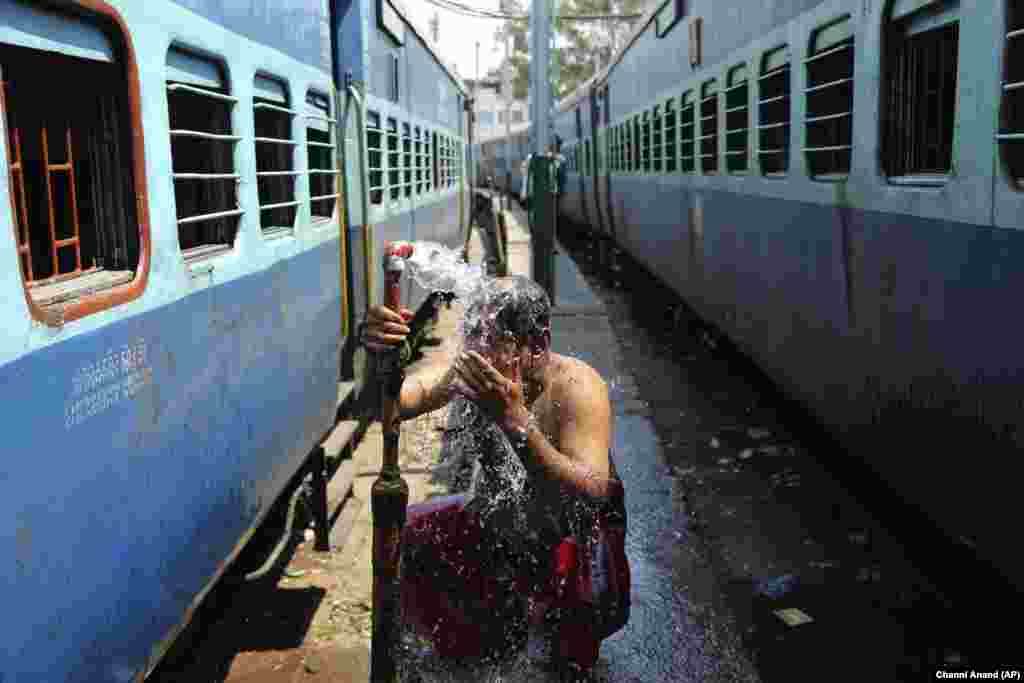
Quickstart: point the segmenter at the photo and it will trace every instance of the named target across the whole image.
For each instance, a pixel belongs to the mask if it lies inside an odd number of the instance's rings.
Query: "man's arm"
[[[444,361],[409,375],[402,384],[399,399],[399,412],[402,419],[411,419],[419,415],[439,409],[448,403],[453,395],[453,371],[450,359],[446,358]]]
[[[594,370],[585,365],[576,382],[570,382],[557,417],[560,425],[560,451],[554,447],[539,429],[532,427],[527,431],[527,444],[529,451],[526,460],[531,469],[541,472],[545,476],[559,481],[582,493],[598,499],[607,495],[610,475],[608,454],[611,434],[611,408],[606,384]]]

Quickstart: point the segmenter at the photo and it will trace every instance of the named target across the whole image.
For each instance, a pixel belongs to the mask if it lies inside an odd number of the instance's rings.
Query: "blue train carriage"
[[[363,298],[352,301],[358,315],[371,303],[382,301],[383,285],[378,273],[383,242],[398,240],[430,240],[455,249],[466,243],[469,211],[466,164],[467,96],[465,87],[420,28],[410,19],[400,0],[342,0],[336,9],[338,20],[337,35],[346,72],[338,75],[347,81],[346,110],[360,122],[362,149],[347,147],[346,164],[356,184],[348,194],[349,229],[354,250],[363,249],[372,272],[358,274],[364,278]],[[407,279],[403,295],[406,306],[418,306],[426,296]]]
[[[140,680],[151,671],[189,616],[333,424],[337,407],[340,347],[348,318],[338,156],[337,97],[332,85],[327,2],[224,3],[195,0],[76,0],[59,4],[0,0],[0,68],[2,72],[2,193],[10,200],[0,204],[0,318],[0,394],[7,409],[0,494],[2,511],[0,599],[12,617],[4,621],[0,677],[7,682]]]
[[[1021,324],[1011,313],[1022,284],[1020,218],[1024,203],[1024,8],[1015,0],[978,4],[948,0],[737,2],[669,0],[653,8],[572,111],[560,115],[558,126],[573,142],[574,165],[599,182],[570,181],[570,217],[607,231],[624,248],[728,335],[904,495],[949,532],[1023,586],[1024,572],[1015,556],[1004,551],[1013,479],[1005,468],[1021,453]],[[604,152],[604,160],[588,161],[589,144]]]

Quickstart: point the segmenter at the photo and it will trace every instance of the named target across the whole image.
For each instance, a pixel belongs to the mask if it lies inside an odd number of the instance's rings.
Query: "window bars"
[[[651,163],[651,170],[655,173],[661,173],[663,170],[663,156],[664,152],[663,143],[663,130],[664,120],[662,114],[662,105],[656,105],[653,109],[652,114],[651,127],[652,146]]]
[[[385,191],[384,176],[384,168],[383,133],[381,129],[381,118],[379,113],[375,111],[367,111],[366,117],[367,121],[366,126],[368,166],[368,189],[371,204],[378,206],[382,204]]]
[[[254,139],[258,202],[261,228],[265,233],[282,232],[293,229],[299,202],[295,200],[295,177],[299,174],[294,169],[294,142],[292,132],[292,122],[297,113],[288,107],[289,102],[287,90],[283,82],[256,75],[253,110],[254,120]]]
[[[235,145],[242,139],[231,133],[231,112],[239,100],[226,92],[225,82],[217,64],[172,48],[170,53],[178,63],[189,62],[197,65],[198,71],[216,74],[215,81],[182,82],[169,79],[167,85],[172,160],[180,247],[188,258],[208,256],[230,248],[236,235],[239,217],[245,213],[238,203],[238,186],[240,179],[234,168]],[[168,73],[171,78],[178,78],[179,72],[175,70]]]
[[[692,90],[684,93],[680,99],[680,121],[679,125],[680,145],[680,171],[687,173],[694,173],[696,168],[696,107],[694,94]]]
[[[782,46],[767,53],[762,60],[761,73],[759,77],[759,95],[758,156],[762,174],[769,176],[784,175],[788,170],[790,135],[790,98],[791,78],[790,59],[788,46]]]
[[[702,173],[709,174],[718,173],[718,97],[716,80],[712,79],[703,84],[701,91],[700,114],[700,156]]]
[[[630,165],[631,172],[640,172],[642,169],[641,156],[641,132],[640,119],[638,116],[633,118],[630,124],[631,128],[630,132],[631,136]]]
[[[749,89],[746,65],[739,65],[730,70],[725,91],[726,155],[726,170],[731,173],[745,173],[748,169],[749,107]]]
[[[417,197],[423,194],[423,186],[425,162],[423,148],[422,130],[418,125],[413,129],[414,147],[415,170],[414,183],[414,193]]]
[[[664,106],[664,171],[667,173],[672,173],[676,171],[678,160],[678,137],[677,114],[676,108],[677,103],[675,98],[669,98]]]
[[[311,90],[306,97],[310,109],[305,117],[307,121],[307,149],[311,220],[332,218],[334,214],[335,204],[340,197],[339,186],[339,169],[336,164],[336,135],[337,121],[332,116],[329,98],[325,95]]]
[[[951,170],[953,137],[955,120],[958,52],[958,20],[917,33],[913,16],[889,26],[889,57],[886,69],[888,106],[883,109],[886,119],[883,160],[889,177],[912,177],[914,183],[942,184]],[[930,11],[917,16],[934,16]],[[928,9],[938,9],[937,4]]]
[[[1010,177],[1018,189],[1024,189],[1024,3],[1019,0],[1008,0],[1005,53],[1005,79],[1002,85],[1001,128],[997,136],[1001,149],[1003,162]]]
[[[641,137],[640,153],[641,165],[640,170],[644,173],[649,173],[651,170],[651,129],[650,112],[646,111],[639,116],[640,123]]]
[[[854,39],[848,16],[814,32],[812,43],[811,56],[805,59],[807,74],[806,105],[806,146],[804,150],[810,176],[817,180],[830,181],[845,180],[849,173],[852,148],[853,72],[854,60]]]
[[[413,137],[412,126],[404,122],[401,126],[401,154],[403,181],[401,185],[402,189],[402,194],[408,199],[413,196]]]
[[[396,118],[387,118],[386,123],[387,169],[387,186],[390,201],[396,201],[400,198],[401,188],[401,173],[400,162],[398,124]]]

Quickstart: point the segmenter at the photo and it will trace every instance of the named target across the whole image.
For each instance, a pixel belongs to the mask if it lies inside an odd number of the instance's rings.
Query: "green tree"
[[[609,63],[614,55],[625,43],[635,23],[628,19],[574,20],[569,17],[639,15],[650,5],[652,0],[559,0],[553,30],[556,34],[554,59],[558,66],[553,78],[556,99],[565,97]],[[526,99],[529,88],[529,57],[528,22],[524,19],[506,21],[495,31],[496,49],[504,52],[506,36],[512,40],[512,50],[510,60],[513,70],[513,96],[517,99]],[[525,17],[528,6],[523,0],[502,0],[501,7],[503,13]],[[490,75],[500,77],[500,67]]]

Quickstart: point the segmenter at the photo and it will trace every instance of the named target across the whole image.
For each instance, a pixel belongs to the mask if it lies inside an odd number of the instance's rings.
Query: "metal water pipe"
[[[400,419],[398,399],[403,378],[399,347],[376,354],[383,440],[382,464],[380,475],[371,488],[371,506],[373,522],[373,576],[371,657],[370,680],[374,683],[395,683],[398,679],[396,652],[400,634],[400,615],[401,535],[405,524],[409,489],[399,470]],[[405,242],[384,242],[384,286],[385,305],[397,313],[400,309],[401,277],[407,259],[414,253],[412,245]]]

